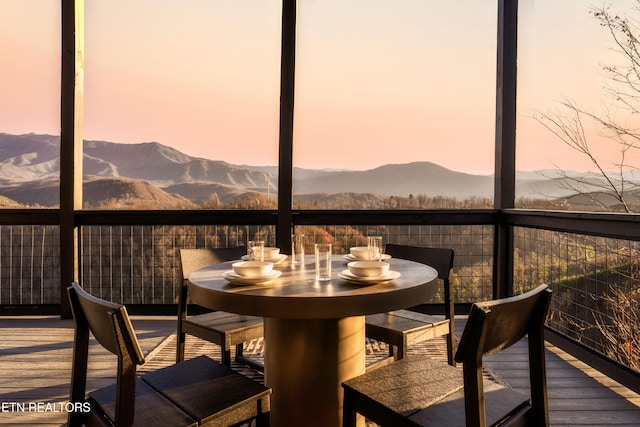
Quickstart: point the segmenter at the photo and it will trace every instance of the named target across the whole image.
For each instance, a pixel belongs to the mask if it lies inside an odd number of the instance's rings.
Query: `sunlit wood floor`
[[[0,317],[0,425],[41,425],[60,426],[66,422],[66,413],[53,411],[68,400],[73,336],[72,320],[62,320],[56,317]],[[625,388],[554,347],[549,345],[547,355],[548,393],[552,426],[640,426],[640,395]],[[175,320],[167,317],[133,317],[133,323],[148,361],[140,370],[151,370],[173,363],[175,355]],[[520,343],[510,349],[488,359],[489,370],[515,388],[526,387],[527,373],[526,343]],[[90,355],[88,389],[97,388],[113,381],[116,359],[97,346],[93,346]],[[189,337],[187,358],[204,352],[219,359],[219,350],[215,345]],[[409,355],[427,352],[438,357],[445,358],[444,341],[436,340],[412,348]],[[387,347],[375,342],[367,342],[367,363],[373,363],[385,357]],[[15,410],[14,402],[53,403],[50,407],[40,407],[45,412],[24,412]],[[261,341],[250,342],[245,352],[257,354],[260,359]],[[262,378],[259,373],[236,367],[260,382]],[[457,326],[461,331],[462,323]]]

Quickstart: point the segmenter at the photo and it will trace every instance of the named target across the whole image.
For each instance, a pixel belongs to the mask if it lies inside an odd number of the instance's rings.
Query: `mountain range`
[[[84,141],[84,203],[93,207],[106,200],[146,200],[154,204],[198,204],[210,199],[214,193],[219,201],[230,202],[250,192],[274,196],[277,192],[277,166],[234,165],[223,161],[192,157],[170,147],[154,142],[125,144],[103,141]],[[293,184],[296,197],[309,199],[319,195],[354,194],[376,196],[402,196],[417,195],[450,197],[462,200],[472,197],[492,199],[493,195],[493,176],[472,174],[454,171],[430,162],[424,161],[404,164],[388,164],[366,171],[340,170],[294,169]],[[0,133],[0,195],[19,203],[29,205],[54,206],[58,204],[59,158],[60,137],[38,134],[15,135]],[[517,173],[518,196],[542,199],[566,198],[574,194],[567,182],[566,175],[571,174],[593,183],[594,192],[600,179],[599,175],[548,170]]]

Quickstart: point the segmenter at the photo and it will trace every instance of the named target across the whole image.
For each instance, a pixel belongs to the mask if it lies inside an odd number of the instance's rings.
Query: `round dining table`
[[[331,281],[315,281],[314,256],[306,256],[303,265],[292,265],[288,259],[274,266],[280,275],[268,284],[232,283],[225,279],[230,273],[233,261],[214,265],[195,271],[189,277],[189,296],[194,303],[210,309],[264,317],[265,343],[265,384],[272,388],[270,421],[272,426],[279,427],[290,426],[329,427],[342,425],[342,382],[365,373],[365,315],[410,307],[430,300],[437,293],[437,271],[431,267],[417,262],[393,258],[388,260],[393,279],[381,282],[361,283],[344,279],[349,256],[333,255]]]

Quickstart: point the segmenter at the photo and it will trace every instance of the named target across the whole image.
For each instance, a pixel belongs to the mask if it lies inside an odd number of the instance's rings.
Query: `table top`
[[[332,260],[332,279],[327,282],[316,282],[315,277],[314,256],[305,256],[305,263],[300,266],[292,266],[289,259],[273,267],[283,273],[269,285],[243,285],[233,284],[222,278],[222,274],[231,270],[232,261],[214,265],[193,272],[189,277],[189,295],[192,302],[214,310],[222,310],[240,314],[279,318],[299,318],[304,319],[339,318],[372,314],[414,306],[430,300],[436,294],[438,285],[436,269],[423,264],[406,260],[393,258],[386,261],[390,263],[390,270],[400,272],[400,277],[385,282],[372,284],[358,284],[339,278],[338,274],[347,268],[347,260],[341,255],[333,255]]]

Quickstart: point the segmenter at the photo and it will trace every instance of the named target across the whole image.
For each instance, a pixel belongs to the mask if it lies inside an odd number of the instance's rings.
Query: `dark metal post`
[[[497,56],[496,109],[495,179],[494,196],[494,207],[499,210],[513,208],[515,203],[515,164],[516,130],[516,92],[518,5],[518,0],[498,0]],[[495,230],[494,259],[494,297],[499,298],[513,294],[513,248],[512,229],[505,224],[501,215]]]
[[[290,237],[293,217],[292,210],[292,185],[293,167],[292,162],[293,140],[294,92],[295,78],[296,21],[297,9],[297,0],[283,0],[282,24],[280,108],[278,184],[278,215],[276,235],[276,245],[285,252],[290,253],[291,245]]]
[[[82,124],[84,61],[84,0],[62,0],[62,52],[61,89],[60,203],[60,252],[61,272],[60,295],[61,300],[60,310],[62,318],[70,318],[72,314],[67,295],[66,288],[79,278],[78,228],[75,222],[75,211],[82,208]]]

